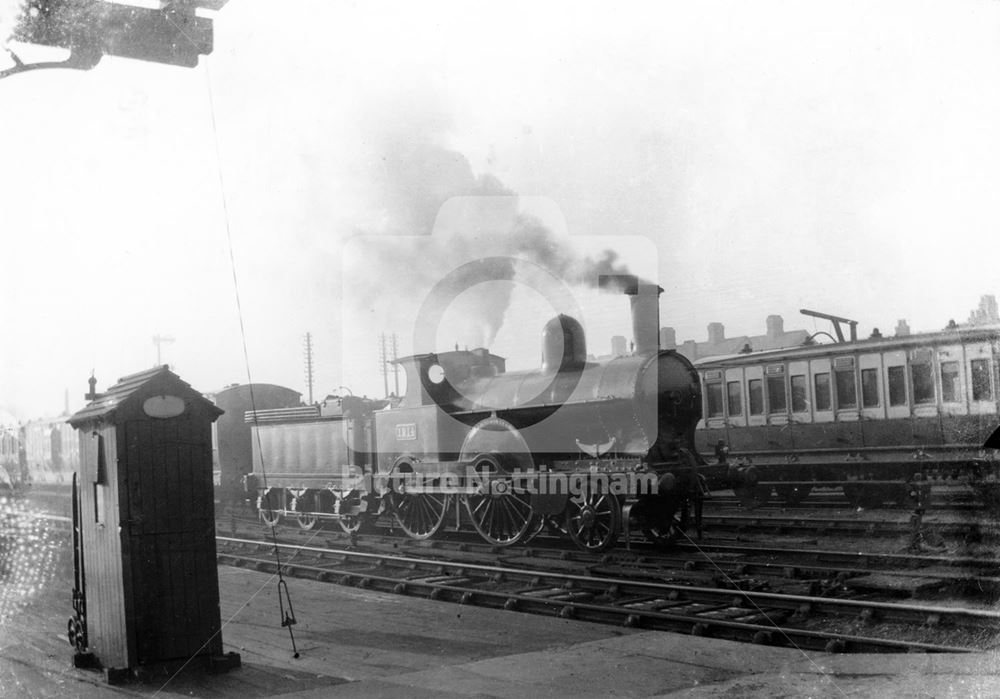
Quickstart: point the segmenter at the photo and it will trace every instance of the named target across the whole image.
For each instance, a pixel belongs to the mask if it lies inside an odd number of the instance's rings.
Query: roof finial
[[[92,370],[92,373],[88,380],[89,388],[89,392],[84,396],[86,400],[90,401],[94,401],[98,398],[98,394],[96,392],[96,384],[97,382]]]

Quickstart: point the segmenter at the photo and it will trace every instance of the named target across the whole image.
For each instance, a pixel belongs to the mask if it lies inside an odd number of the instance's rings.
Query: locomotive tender
[[[504,359],[482,349],[419,354],[399,360],[407,375],[407,391],[397,405],[355,397],[332,398],[318,406],[249,412],[246,420],[254,424],[252,484],[259,494],[258,507],[266,522],[294,516],[305,529],[324,519],[337,521],[349,532],[384,516],[413,539],[429,538],[444,528],[474,528],[485,541],[501,547],[522,541],[546,527],[566,533],[581,549],[600,550],[615,544],[622,530],[641,529],[649,538],[666,543],[674,539],[687,523],[690,502],[700,499],[699,458],[694,450],[694,429],[701,413],[699,379],[694,367],[681,355],[657,347],[658,287],[632,279],[624,284],[630,299],[636,348],[633,354],[600,361],[588,360],[582,325],[565,314],[548,321],[542,333],[542,365],[536,370],[507,372]]]
[[[841,486],[848,499],[858,507],[875,507],[886,502],[906,500],[914,482],[963,475],[988,501],[997,499],[998,452],[983,445],[1000,423],[1000,326],[994,323],[959,325],[952,323],[944,331],[909,334],[908,330],[891,337],[850,338],[830,344],[817,344],[709,358],[696,362],[703,384],[704,410],[696,437],[701,453],[720,452],[721,461],[727,458],[720,445],[727,447],[731,468],[739,474],[736,492],[747,505],[767,500],[773,489],[790,504],[799,502],[816,486]]]

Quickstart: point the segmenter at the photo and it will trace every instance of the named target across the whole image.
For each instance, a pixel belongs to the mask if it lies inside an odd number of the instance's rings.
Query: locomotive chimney
[[[635,353],[656,352],[659,348],[659,313],[658,304],[659,295],[664,290],[655,284],[636,280],[636,285],[624,290],[630,298]]]
[[[659,319],[658,298],[663,289],[655,284],[641,280],[634,275],[601,275],[599,279],[599,289],[615,288],[630,297],[630,301],[634,343],[634,351],[638,353],[659,351]]]
[[[601,274],[598,280],[598,289],[615,289],[628,296],[632,309],[632,336],[635,343],[635,353],[648,352],[656,352],[660,347],[660,295],[664,291],[654,283],[643,281],[633,274]]]

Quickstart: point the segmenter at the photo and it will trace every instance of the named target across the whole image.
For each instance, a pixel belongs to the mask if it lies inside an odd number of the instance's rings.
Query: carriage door
[[[905,351],[890,351],[883,354],[883,364],[885,369],[884,382],[884,392],[887,417],[893,419],[909,417],[911,413],[907,374],[907,360]]]
[[[992,353],[989,342],[977,342],[968,344],[966,348],[967,367],[969,379],[969,408],[971,414],[993,414],[997,413],[996,388],[993,384],[994,371],[991,362]]]
[[[130,508],[121,533],[128,551],[131,590],[143,592],[132,600],[137,662],[187,657],[196,652],[203,641],[218,630],[218,589],[213,580],[199,586],[200,571],[215,570],[214,505],[212,501],[211,470],[202,466],[211,460],[211,437],[208,425],[182,417],[168,419],[128,421],[125,425],[128,501]]]
[[[969,413],[967,398],[965,374],[966,354],[962,345],[941,346],[937,353],[939,371],[941,406],[942,413],[949,415],[965,415]]]

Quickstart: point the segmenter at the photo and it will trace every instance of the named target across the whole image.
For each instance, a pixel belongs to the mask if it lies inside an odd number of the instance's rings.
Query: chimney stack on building
[[[708,328],[708,339],[709,343],[716,344],[723,342],[725,338],[724,331],[724,324],[717,322],[708,323],[707,330]]]
[[[670,327],[664,327],[660,329],[660,348],[666,350],[675,350],[677,345],[676,340],[676,332],[674,328]]]
[[[1000,312],[995,295],[982,295],[978,308],[972,311],[969,318],[970,325],[979,325],[1000,323]]]
[[[905,337],[910,335],[910,327],[905,319],[900,319],[897,324],[895,331],[895,335],[898,337]]]
[[[611,337],[611,353],[613,357],[621,357],[627,355],[627,341],[625,337],[620,335],[616,335]]]
[[[767,338],[775,340],[782,336],[784,332],[783,325],[783,318],[779,315],[769,315],[766,319]]]

